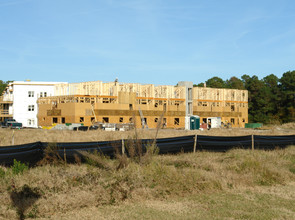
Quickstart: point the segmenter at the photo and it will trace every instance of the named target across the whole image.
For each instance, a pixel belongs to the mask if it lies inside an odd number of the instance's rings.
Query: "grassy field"
[[[24,129],[20,130],[2,129],[0,127],[0,146],[8,146],[12,144],[12,138],[14,135],[14,144],[21,144],[35,142],[39,141],[48,142],[80,142],[99,141],[116,140],[132,138],[135,136],[135,130],[122,132],[118,131],[100,131],[102,130],[84,132],[84,131],[51,130],[33,129]],[[190,131],[182,130],[164,129],[160,129],[157,136],[159,138],[180,136],[189,135],[194,135],[196,134],[201,135],[224,136],[234,136],[253,135],[251,134],[260,135],[295,135],[295,123],[291,123],[278,126],[267,126],[262,129],[257,130],[251,129],[214,129],[201,131],[201,130]],[[138,138],[155,138],[156,130],[145,130],[137,129]]]
[[[44,219],[295,219],[295,145],[282,150],[268,151],[234,150],[224,153],[201,152],[175,155],[158,155],[152,151],[147,154],[128,158],[118,155],[117,159],[112,160],[97,154],[87,154],[87,163],[66,164],[62,159],[47,164],[45,160],[37,167],[29,168],[16,162],[12,168],[0,167],[0,218],[7,219],[29,218]]]

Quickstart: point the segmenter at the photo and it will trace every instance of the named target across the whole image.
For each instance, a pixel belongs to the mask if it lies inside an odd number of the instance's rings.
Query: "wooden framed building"
[[[12,119],[13,117],[13,115],[11,107],[13,103],[13,101],[9,100],[4,100],[2,95],[0,98],[0,122],[2,122],[8,119]]]
[[[126,83],[93,81],[95,82],[91,82],[60,84],[55,85],[55,95],[51,97],[43,97],[39,98],[38,103],[39,108],[38,117],[39,126],[50,126],[55,123],[82,123],[87,126],[91,125],[93,122],[112,123],[126,123],[135,122],[136,127],[141,127],[141,113],[149,128],[156,128],[159,123],[162,127],[171,128],[185,128],[185,122],[187,98],[192,96],[192,107],[193,115],[199,115],[202,122],[207,122],[207,117],[221,117],[222,123],[231,123],[232,127],[244,127],[244,124],[248,122],[248,91],[244,90],[204,88],[196,87],[192,88],[192,94],[187,95],[188,89],[184,86],[173,86],[162,85],[158,86],[151,84],[145,85],[134,83]]]
[[[199,87],[193,87],[193,114],[200,116],[200,123],[207,123],[207,118],[212,117],[221,117],[221,121],[225,124],[229,123],[233,127],[245,127],[245,123],[248,123],[248,90],[226,89],[209,88]]]
[[[48,97],[43,97],[38,100],[39,110],[38,116],[39,122],[39,126],[49,126],[55,123],[82,123],[87,126],[91,125],[93,122],[112,123],[134,123],[138,127],[142,127],[140,112],[149,128],[156,128],[159,123],[161,127],[172,128],[183,128],[185,121],[185,92],[183,87],[146,85],[136,84],[127,84],[114,82],[112,83],[104,83],[97,81],[91,82],[63,85],[65,84],[56,85],[56,94],[60,96]]]

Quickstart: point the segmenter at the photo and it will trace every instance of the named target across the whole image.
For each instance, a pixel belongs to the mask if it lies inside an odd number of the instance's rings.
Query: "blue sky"
[[[180,81],[192,81],[196,83],[203,82],[212,77],[217,76],[225,80],[233,76],[240,77],[244,74],[255,75],[261,78],[273,73],[279,77],[286,71],[295,70],[295,0],[280,0],[276,1],[268,0],[208,0],[204,1],[192,0],[85,0],[0,0],[0,80],[21,80],[30,79],[36,81],[59,81],[76,82],[102,80],[107,82],[112,81],[117,77],[122,82],[148,83],[173,85]]]

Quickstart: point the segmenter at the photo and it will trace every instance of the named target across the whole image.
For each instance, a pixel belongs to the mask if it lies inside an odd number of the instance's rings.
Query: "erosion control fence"
[[[45,148],[53,146],[56,153],[58,153],[60,157],[65,159],[68,161],[74,161],[76,156],[81,156],[80,151],[95,152],[93,151],[99,152],[107,156],[114,157],[115,153],[128,153],[128,148],[131,146],[135,146],[144,152],[148,146],[154,143],[154,140],[150,139],[143,139],[141,140],[123,140],[94,142],[79,142],[57,143],[38,142],[20,145],[0,147],[0,165],[12,165],[15,158],[18,162],[19,161],[33,165],[44,157]],[[295,145],[295,135],[283,136],[259,136],[255,135],[226,137],[222,136],[214,136],[192,135],[190,136],[186,136],[156,139],[155,143],[159,149],[159,153],[163,154],[183,152],[208,151],[223,152],[236,148],[245,149],[251,149],[272,150],[276,148],[284,148],[291,145]]]

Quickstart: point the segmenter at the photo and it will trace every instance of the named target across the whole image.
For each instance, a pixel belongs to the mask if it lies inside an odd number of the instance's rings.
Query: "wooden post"
[[[124,140],[123,138],[122,140],[122,155],[126,154],[125,153]]]
[[[252,152],[254,149],[254,135],[252,133]]]
[[[197,140],[197,135],[195,135],[194,142],[194,147],[193,151],[195,154],[196,150]]]
[[[65,166],[67,163],[67,161],[65,147],[64,149],[64,160]]]
[[[11,145],[14,145],[14,129],[12,133],[12,138]]]

